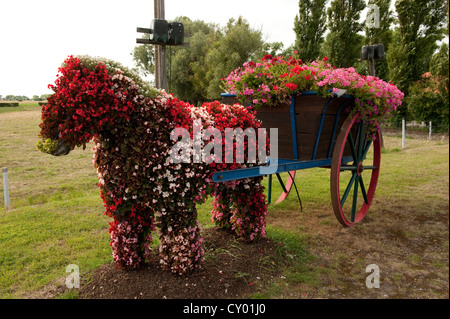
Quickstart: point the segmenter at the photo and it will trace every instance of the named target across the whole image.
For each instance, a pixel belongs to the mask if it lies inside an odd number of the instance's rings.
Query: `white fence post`
[[[402,118],[402,148],[405,148],[405,143],[406,127],[406,123],[405,118]]]
[[[430,121],[429,124],[429,140],[432,140],[432,121]]]
[[[3,168],[3,174],[4,192],[4,198],[5,206],[8,210],[10,207],[9,190],[8,182],[7,169],[8,168]]]

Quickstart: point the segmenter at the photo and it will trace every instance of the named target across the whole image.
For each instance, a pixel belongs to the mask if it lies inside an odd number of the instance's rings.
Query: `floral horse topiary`
[[[260,124],[253,111],[240,105],[223,105],[218,102],[206,103],[201,107],[195,107],[177,99],[163,91],[156,90],[140,79],[135,73],[113,61],[85,56],[77,57],[70,56],[64,61],[54,85],[48,85],[54,92],[42,108],[41,139],[36,145],[41,151],[58,156],[67,154],[77,146],[85,147],[93,139],[94,163],[98,173],[100,192],[108,216],[112,218],[109,229],[114,262],[118,268],[134,269],[146,262],[151,255],[152,232],[158,227],[160,231],[159,255],[162,266],[175,273],[183,274],[192,270],[200,265],[204,254],[199,224],[197,218],[196,204],[203,203],[208,195],[214,195],[212,219],[218,226],[231,229],[244,240],[251,241],[265,236],[265,218],[267,206],[260,178],[248,179],[216,184],[211,181],[214,171],[237,168],[248,164],[216,162],[194,164],[170,160],[170,151],[178,140],[170,137],[175,128],[184,128],[192,137],[194,120],[200,120],[204,130],[213,126],[222,131],[226,128],[259,128]]]

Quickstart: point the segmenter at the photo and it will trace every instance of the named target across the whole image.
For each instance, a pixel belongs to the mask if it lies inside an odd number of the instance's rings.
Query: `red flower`
[[[295,90],[297,87],[297,85],[292,83],[286,83],[286,87],[287,87],[292,90]]]
[[[311,76],[309,75],[305,76],[304,75],[305,80],[310,80]]]
[[[297,65],[291,70],[291,73],[294,73],[298,74],[304,70],[301,66]]]
[[[323,59],[323,61],[328,61],[328,57],[325,56]]]

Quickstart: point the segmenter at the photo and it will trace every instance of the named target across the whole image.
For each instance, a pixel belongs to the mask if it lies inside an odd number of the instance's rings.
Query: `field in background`
[[[5,113],[23,111],[40,110],[40,106],[39,106],[38,102],[32,101],[24,101],[26,102],[21,102],[17,103],[20,105],[16,106],[5,106],[1,105],[2,103],[0,102],[0,114]]]
[[[401,137],[386,134],[384,138],[385,149],[382,155],[382,169],[373,205],[363,224],[350,229],[341,227],[333,215],[329,190],[329,169],[311,169],[298,172],[296,180],[303,204],[303,212],[299,212],[299,205],[294,192],[285,202],[270,208],[267,220],[269,238],[282,239],[287,246],[301,245],[305,258],[293,258],[293,262],[282,269],[282,279],[265,283],[263,289],[250,297],[260,298],[449,298],[448,274],[449,196],[449,140],[407,139],[406,148],[401,149]],[[10,110],[0,109],[0,167],[7,167],[11,194],[11,210],[0,207],[0,298],[55,297],[55,287],[64,284],[67,264],[78,264],[82,276],[112,260],[109,244],[108,218],[103,215],[103,208],[97,185],[97,178],[90,151],[75,150],[65,157],[54,157],[40,153],[34,148],[39,130],[40,113],[38,105],[23,105]],[[366,266],[376,263],[380,270],[380,289],[366,288]],[[209,212],[211,206],[209,201],[199,208],[199,220],[204,227],[211,227]],[[0,179],[0,202],[3,202],[3,183]],[[274,193],[282,191],[277,184]]]

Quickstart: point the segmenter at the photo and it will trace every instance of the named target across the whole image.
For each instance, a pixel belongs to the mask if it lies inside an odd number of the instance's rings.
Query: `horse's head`
[[[98,131],[105,117],[106,105],[115,103],[114,93],[112,89],[113,84],[105,66],[100,64],[91,69],[83,65],[80,59],[71,56],[65,60],[63,65],[59,69],[59,73],[54,85],[48,85],[55,92],[47,100],[47,104],[43,106],[40,125],[41,131],[39,135],[43,140],[38,142],[37,146],[41,151],[58,156],[67,154],[77,146],[85,146]]]
[[[59,69],[59,73],[54,85],[48,85],[55,92],[47,100],[47,104],[43,106],[40,126],[41,130],[39,136],[42,140],[38,141],[37,148],[43,152],[58,156],[67,154],[77,146],[85,146],[92,138],[108,126],[113,127],[118,126],[119,122],[128,121],[134,109],[134,102],[139,93],[139,86],[121,69],[126,69],[117,64],[113,65],[109,64],[109,60],[87,57],[77,57],[69,56]]]

